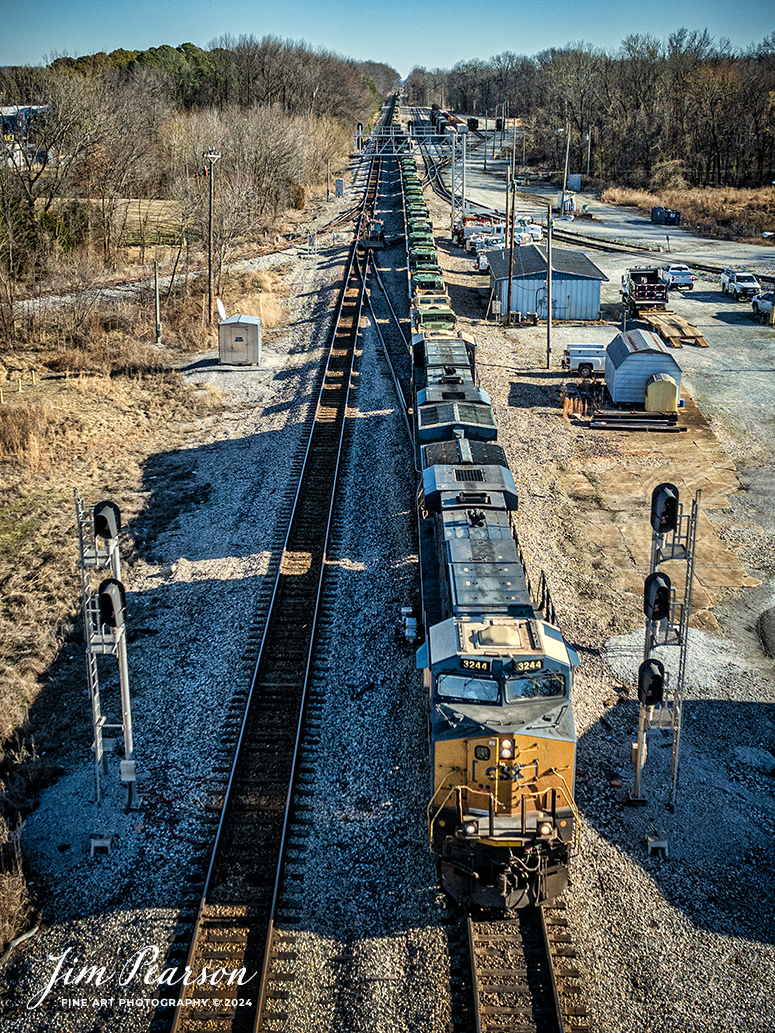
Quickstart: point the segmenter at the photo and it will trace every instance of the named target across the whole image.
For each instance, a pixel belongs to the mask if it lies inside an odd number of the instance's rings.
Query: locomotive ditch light
[[[466,836],[478,836],[479,832],[479,823],[475,820],[465,821],[463,825],[463,831]]]
[[[121,527],[121,516],[119,507],[111,501],[104,501],[97,504],[94,508],[94,525],[95,535],[108,540],[117,540]]]
[[[98,597],[100,620],[100,626],[107,626],[114,629],[122,628],[125,624],[126,608],[126,598],[124,586],[121,582],[112,578],[104,580],[99,586]]]
[[[538,834],[543,837],[551,836],[554,829],[553,823],[546,821],[539,823],[538,830]]]
[[[653,572],[644,581],[644,614],[651,621],[661,621],[669,616],[670,606],[671,580],[667,574],[660,572]]]
[[[657,486],[652,493],[651,514],[651,525],[654,533],[662,537],[677,530],[678,516],[679,493],[675,485],[666,482]]]
[[[641,663],[638,672],[638,697],[641,704],[647,707],[652,707],[662,702],[664,694],[664,687],[666,679],[664,666],[660,660],[650,659]]]

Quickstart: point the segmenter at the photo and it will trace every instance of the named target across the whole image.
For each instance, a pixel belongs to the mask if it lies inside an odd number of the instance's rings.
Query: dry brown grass
[[[769,243],[773,238],[762,239],[761,232],[775,230],[775,192],[770,188],[751,189],[713,188],[692,189],[686,188],[665,189],[655,192],[618,187],[610,187],[603,192],[601,200],[607,203],[637,208],[647,214],[657,205],[681,211],[681,227],[696,230],[704,235],[723,239],[755,241],[759,243]]]
[[[0,856],[0,954],[4,950],[8,943],[18,935],[31,909],[31,899],[23,874],[20,853],[15,842],[7,845]]]
[[[228,313],[232,311],[260,316],[264,330],[283,326],[287,322],[288,312],[286,301],[288,290],[282,270],[277,269],[254,271],[235,270],[229,273],[222,286],[222,297]]]
[[[39,459],[41,439],[45,439],[56,422],[50,405],[33,406],[24,404],[0,407],[0,457],[21,456],[30,451],[34,451]]]

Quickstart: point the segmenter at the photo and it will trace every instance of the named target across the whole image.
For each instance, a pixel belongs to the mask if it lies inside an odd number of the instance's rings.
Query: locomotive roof
[[[450,441],[435,442],[422,447],[423,469],[436,465],[451,465],[474,464],[482,466],[502,466],[508,469],[508,462],[504,451],[501,446],[491,442],[480,442],[463,438]]]

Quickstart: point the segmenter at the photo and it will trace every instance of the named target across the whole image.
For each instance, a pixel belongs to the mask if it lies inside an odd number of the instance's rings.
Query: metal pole
[[[569,159],[570,133],[570,126],[567,124],[566,129],[567,137],[565,163],[561,200],[560,213],[561,218],[565,213],[565,198],[567,183]]]
[[[330,160],[327,160],[327,177],[326,179],[327,183],[327,202],[330,201]]]
[[[551,203],[547,207],[547,350],[546,354],[547,368],[550,369],[551,359],[551,340],[552,318],[552,207]]]
[[[634,802],[645,800],[640,791],[641,774],[646,760],[646,733],[650,717],[649,711],[653,712],[653,707],[649,708],[641,704],[639,711],[639,715],[638,738],[636,752],[636,766],[635,775],[631,800]]]
[[[591,125],[588,130],[587,139],[587,166],[586,173],[587,187],[590,176],[590,169],[591,147]]]
[[[451,200],[450,233],[454,236],[455,226],[455,215],[456,211],[455,200],[456,178],[456,134],[453,126],[448,126],[447,131],[451,146]]]
[[[511,161],[512,173],[512,179],[515,178],[516,164],[516,118],[514,121],[512,139],[512,157]]]
[[[158,272],[158,262],[154,262],[155,297],[156,332],[156,345],[162,345],[161,334],[160,307]]]
[[[506,184],[505,207],[505,232],[506,242],[508,245],[509,227],[509,198],[511,182],[510,181],[510,167],[507,165],[506,174]]]
[[[485,129],[484,152],[483,171],[486,172],[487,170],[487,143],[488,121],[488,113],[486,108],[485,110]]]
[[[208,164],[209,186],[209,210],[208,233],[208,324],[212,326],[213,320],[213,212],[214,190],[214,164],[222,156],[217,150],[211,148],[203,154]]]
[[[208,324],[212,326],[213,320],[213,202],[214,198],[213,177],[213,163],[211,160],[209,168],[209,211],[208,234]]]
[[[514,247],[514,227],[515,199],[512,195],[511,202],[510,241],[509,267],[508,288],[508,293],[507,326],[511,326],[512,299],[513,277]],[[512,194],[515,185],[512,181]]]
[[[460,134],[462,138],[462,197],[461,201],[462,209],[462,219],[464,220],[467,212],[466,195],[466,175],[467,153],[467,131]]]

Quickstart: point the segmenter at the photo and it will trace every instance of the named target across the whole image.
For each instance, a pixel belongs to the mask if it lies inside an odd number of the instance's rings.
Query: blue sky
[[[449,67],[459,60],[476,57],[484,59],[506,50],[530,56],[545,48],[579,40],[613,51],[628,33],[650,33],[664,40],[675,28],[707,29],[715,39],[727,37],[735,48],[758,42],[775,30],[775,4],[755,0],[652,0],[638,5],[619,0],[583,4],[576,0],[446,0],[292,0],[286,3],[264,0],[125,0],[0,0],[3,28],[0,37],[0,65],[19,64],[38,65],[57,53],[77,56],[120,48],[138,49],[191,42],[205,49],[213,38],[226,34],[276,35],[285,39],[302,40],[355,59],[385,61],[405,76],[416,63],[429,67]]]

